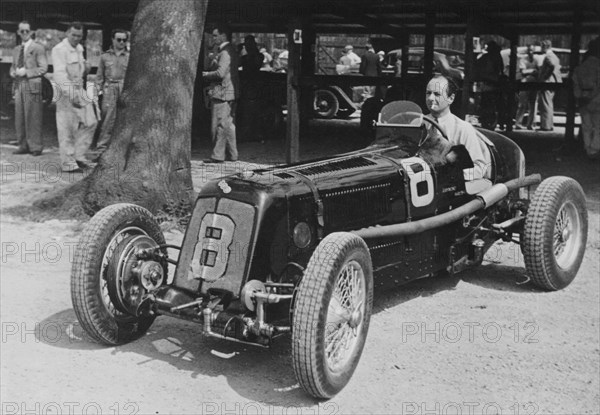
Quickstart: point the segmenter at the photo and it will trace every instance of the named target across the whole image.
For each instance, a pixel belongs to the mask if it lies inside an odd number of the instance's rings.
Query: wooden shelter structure
[[[287,33],[289,54],[287,78],[287,104],[288,110],[286,139],[287,161],[298,161],[301,120],[307,116],[306,91],[323,84],[370,85],[397,84],[408,89],[406,72],[410,34],[425,35],[425,66],[422,78],[427,79],[433,74],[434,38],[436,34],[465,35],[465,45],[471,45],[474,37],[484,33],[500,35],[510,40],[510,91],[529,89],[571,89],[570,81],[558,84],[522,83],[516,81],[517,59],[516,50],[519,36],[531,34],[542,35],[569,35],[571,40],[570,71],[578,65],[582,35],[600,33],[600,1],[594,0],[320,0],[179,0],[184,1],[208,1],[207,24],[218,21],[228,21],[235,32],[258,33]],[[320,75],[315,75],[315,45],[317,34],[384,34],[397,41],[397,46],[403,48],[403,74],[398,78],[380,78]],[[108,47],[110,30],[117,27],[130,28],[138,1],[87,0],[57,1],[10,0],[1,2],[1,27],[6,30],[16,30],[16,24],[25,18],[38,27],[58,26],[77,19],[89,26],[101,26],[105,32],[104,41]],[[474,55],[473,48],[465,47],[465,75],[462,98],[465,107],[473,84],[471,71]],[[566,140],[573,140],[575,108],[573,94],[569,93],[567,116]]]

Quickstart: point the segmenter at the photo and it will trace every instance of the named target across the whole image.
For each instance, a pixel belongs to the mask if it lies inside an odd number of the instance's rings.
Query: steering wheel
[[[428,122],[438,130],[444,139],[449,140],[448,136],[447,136],[439,124],[434,120],[428,117],[423,117],[423,120]],[[428,139],[426,138],[424,141],[425,141]],[[429,136],[430,135],[426,136],[429,137]],[[421,145],[423,144],[422,142]]]
[[[385,121],[386,124],[390,124],[403,123],[404,119],[407,115],[415,117],[411,120],[414,121],[419,120],[419,121],[423,120],[426,121],[436,128],[445,139],[449,140],[447,136],[439,124],[434,120],[428,117],[424,116],[419,112],[405,111],[407,112],[402,112],[394,115],[389,118]]]
[[[403,119],[407,116],[412,116],[411,122],[408,123],[408,125],[414,125],[413,122],[415,121],[419,121],[419,125],[422,118],[423,118],[423,114],[420,112],[407,111],[403,111],[395,114],[391,116],[386,120],[382,123],[389,124],[406,124],[406,121]],[[382,117],[383,119],[383,112]]]

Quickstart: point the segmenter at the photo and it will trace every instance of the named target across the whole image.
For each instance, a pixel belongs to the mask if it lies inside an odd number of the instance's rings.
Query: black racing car
[[[279,335],[291,332],[293,365],[298,381],[308,394],[329,399],[346,385],[356,367],[366,339],[372,308],[374,283],[405,282],[446,271],[452,273],[480,264],[487,249],[498,239],[520,244],[531,281],[545,290],[559,290],[574,280],[582,260],[587,236],[587,209],[581,185],[568,177],[550,177],[541,182],[540,175],[525,176],[525,160],[519,147],[505,136],[489,131],[481,131],[492,157],[492,180],[477,188],[463,179],[463,169],[473,165],[464,147],[451,147],[444,138],[427,132],[437,124],[424,117],[416,104],[395,101],[384,108],[378,120],[375,143],[363,150],[307,162],[240,173],[210,182],[199,193],[177,260],[168,257],[164,236],[152,214],[138,205],[116,204],[99,211],[85,227],[76,252],[71,278],[72,300],[78,319],[89,335],[101,344],[118,345],[143,335],[157,316],[164,315],[197,322],[209,336],[266,347]],[[173,278],[168,278],[170,265],[175,267]]]

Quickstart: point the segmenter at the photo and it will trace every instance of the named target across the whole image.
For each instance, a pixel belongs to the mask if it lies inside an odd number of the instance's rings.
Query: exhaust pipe
[[[416,221],[390,225],[372,227],[356,230],[351,232],[364,239],[376,238],[395,237],[416,234],[452,223],[461,219],[465,216],[473,213],[480,209],[489,207],[501,200],[510,192],[523,187],[539,184],[541,181],[541,174],[535,174],[511,180],[505,183],[495,185],[477,194],[475,199],[451,211],[432,217]]]

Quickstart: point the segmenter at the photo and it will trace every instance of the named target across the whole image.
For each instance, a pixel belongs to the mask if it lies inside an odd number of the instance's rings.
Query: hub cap
[[[100,281],[100,285],[102,301],[109,312],[118,320],[129,320],[135,317],[116,308],[110,293],[108,269],[110,261],[112,260],[119,245],[124,242],[127,238],[137,235],[148,236],[143,230],[137,227],[127,227],[117,232],[107,245],[100,268],[100,274],[102,277]],[[130,293],[134,294],[135,288],[130,287],[133,291]]]

